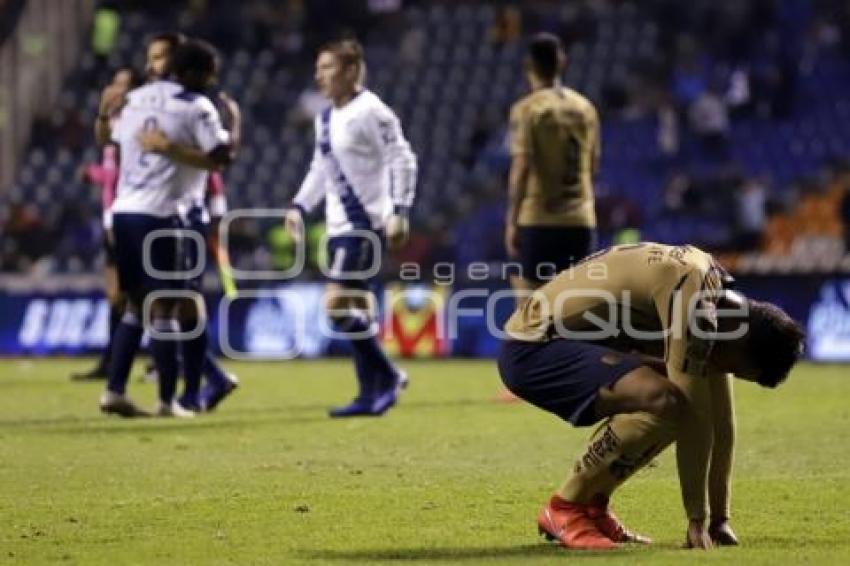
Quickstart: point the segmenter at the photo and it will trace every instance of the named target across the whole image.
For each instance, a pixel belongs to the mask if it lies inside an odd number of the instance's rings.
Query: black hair
[[[206,41],[198,39],[188,39],[179,46],[172,55],[171,62],[171,69],[175,77],[188,88],[199,90],[205,86],[206,79],[216,71],[219,57],[215,48]]]
[[[785,381],[790,371],[802,355],[804,348],[805,333],[800,325],[779,307],[773,304],[749,299],[749,329],[747,337],[746,349],[753,364],[757,367],[759,372],[756,381],[764,387],[774,388]]]
[[[147,39],[146,44],[148,46],[155,42],[164,42],[168,44],[172,53],[187,40],[186,36],[178,32],[159,32],[152,35]]]
[[[550,33],[541,32],[535,35],[531,38],[527,48],[527,53],[528,61],[535,74],[544,79],[554,79],[560,72],[565,59],[565,52],[563,44],[558,37]]]

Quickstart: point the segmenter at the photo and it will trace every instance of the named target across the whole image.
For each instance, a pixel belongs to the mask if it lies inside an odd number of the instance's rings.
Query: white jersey
[[[206,154],[220,145],[229,143],[229,134],[223,127],[217,109],[206,96],[186,91],[182,86],[170,81],[157,81],[132,90],[127,97],[127,102],[112,130],[112,138],[121,148],[120,171],[116,198],[112,209],[113,213],[137,213],[163,217],[177,214],[178,203],[190,194],[204,193],[208,171],[180,164],[160,154],[144,152],[136,138],[142,130],[159,129],[174,143],[200,148]]]
[[[416,158],[403,134],[400,122],[391,109],[369,90],[362,90],[342,108],[329,107],[318,115],[315,120],[316,144],[309,170],[293,202],[307,212],[313,211],[324,198],[328,234],[333,237],[357,229],[382,230],[394,209],[409,209],[414,201],[417,163]]]
[[[184,222],[189,221],[191,215],[200,212],[199,220],[205,224],[209,224],[212,219],[221,219],[228,211],[228,207],[223,176],[220,171],[210,171],[202,191],[193,190],[186,193],[178,204],[178,214]]]

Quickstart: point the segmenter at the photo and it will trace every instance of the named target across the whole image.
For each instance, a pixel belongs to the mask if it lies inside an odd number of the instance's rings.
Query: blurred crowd
[[[844,180],[850,141],[837,132],[834,144],[810,154],[784,176],[776,174],[769,159],[757,160],[748,153],[774,125],[803,123],[819,93],[806,89],[807,79],[826,53],[839,62],[837,77],[850,66],[850,2],[835,0],[658,0],[624,1],[615,0],[462,2],[415,0],[247,0],[241,3],[224,0],[103,0],[93,23],[91,44],[94,61],[85,74],[94,89],[113,66],[123,19],[138,15],[213,41],[224,55],[272,49],[301,93],[282,110],[299,136],[310,137],[310,120],[324,102],[311,87],[312,55],[320,43],[343,34],[357,35],[367,46],[367,54],[384,53],[377,67],[414,70],[432,55],[433,39],[421,21],[436,6],[442,6],[449,19],[460,4],[492,10],[487,38],[493,50],[514,53],[528,33],[550,30],[570,45],[576,87],[596,101],[603,119],[603,168],[598,187],[598,211],[604,243],[665,236],[654,228],[684,217],[715,219],[719,230],[709,224],[703,232],[673,232],[717,250],[745,252],[762,248],[771,216],[791,212],[804,193],[822,191]],[[437,220],[416,217],[420,233],[404,256],[427,264],[448,259],[462,262],[474,259],[498,261],[506,257],[494,234],[501,229],[507,174],[506,122],[509,99],[479,108],[467,136],[446,154],[453,164],[467,173],[457,202]],[[0,203],[0,270],[25,272],[45,257],[76,249],[83,261],[60,268],[74,271],[92,268],[84,259],[98,255],[98,211],[84,202],[68,202],[48,217],[25,196]],[[83,155],[92,144],[89,117],[77,104],[59,101],[56,111],[33,124],[31,146],[61,148],[64,160]],[[275,226],[247,230],[237,239],[236,264],[241,253],[268,264],[287,248]],[[648,124],[639,133],[648,143],[625,141],[628,124]],[[513,75],[505,80],[521,94],[522,70],[518,58]],[[616,18],[627,18],[634,36],[617,37]],[[760,132],[760,124],[767,124],[767,132],[740,140],[739,131]],[[588,68],[587,61],[615,61],[609,68]],[[847,224],[850,199],[836,213]],[[840,79],[837,94],[850,91],[850,80]],[[0,0],[0,12],[15,1]]]

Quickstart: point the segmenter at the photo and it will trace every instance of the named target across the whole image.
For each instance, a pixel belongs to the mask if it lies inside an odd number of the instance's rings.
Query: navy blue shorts
[[[596,246],[596,232],[594,228],[576,227],[538,226],[518,226],[518,233],[520,262],[524,279],[538,283],[550,280],[558,273],[571,267],[594,251]]]
[[[327,272],[329,280],[340,284],[347,288],[362,289],[368,289],[371,282],[380,272],[385,244],[385,238],[381,232],[373,232],[377,236],[378,246],[373,240],[361,235],[345,235],[329,237],[327,245],[328,268]]]
[[[150,215],[118,213],[114,215],[113,228],[116,263],[120,288],[125,293],[138,298],[151,291],[180,288],[184,285],[183,281],[161,278],[155,273],[150,273],[146,270],[143,259],[143,248],[146,237],[156,230],[173,230],[181,227],[179,220],[175,217],[162,218]],[[150,253],[150,265],[157,270],[175,272],[183,269],[179,251],[180,245],[179,239],[175,237],[159,237],[152,241]]]
[[[643,365],[639,358],[598,345],[579,341],[558,338],[545,342],[528,342],[509,340],[503,341],[498,360],[499,371],[503,382],[510,391],[525,401],[554,414],[578,427],[590,426],[599,420],[594,411],[594,403],[601,388],[611,386],[626,374]]]
[[[209,254],[206,244],[209,233],[209,223],[203,221],[201,209],[194,208],[183,222],[183,228],[199,235],[201,240],[186,238],[181,241],[180,255],[184,270],[189,271],[195,270],[200,263],[206,267],[213,259]],[[204,270],[195,277],[185,280],[185,287],[197,291],[202,288]]]

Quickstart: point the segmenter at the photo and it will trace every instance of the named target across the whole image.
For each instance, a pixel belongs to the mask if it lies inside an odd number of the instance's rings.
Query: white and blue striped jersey
[[[224,129],[218,111],[210,100],[203,95],[187,91],[179,84],[169,81],[157,81],[132,90],[127,97],[127,102],[112,129],[112,138],[121,148],[120,173],[113,213],[136,213],[162,217],[176,215],[179,203],[196,194],[203,195],[207,183],[208,171],[177,163],[162,155],[143,151],[136,137],[143,130],[161,129],[172,143],[200,148],[205,154],[230,141],[229,133]]]
[[[292,203],[309,213],[324,199],[328,235],[335,236],[357,229],[382,230],[394,210],[409,209],[414,202],[417,165],[416,157],[404,135],[399,121],[394,112],[371,91],[362,90],[342,108],[330,107],[318,115],[315,120],[316,144],[309,170]]]

